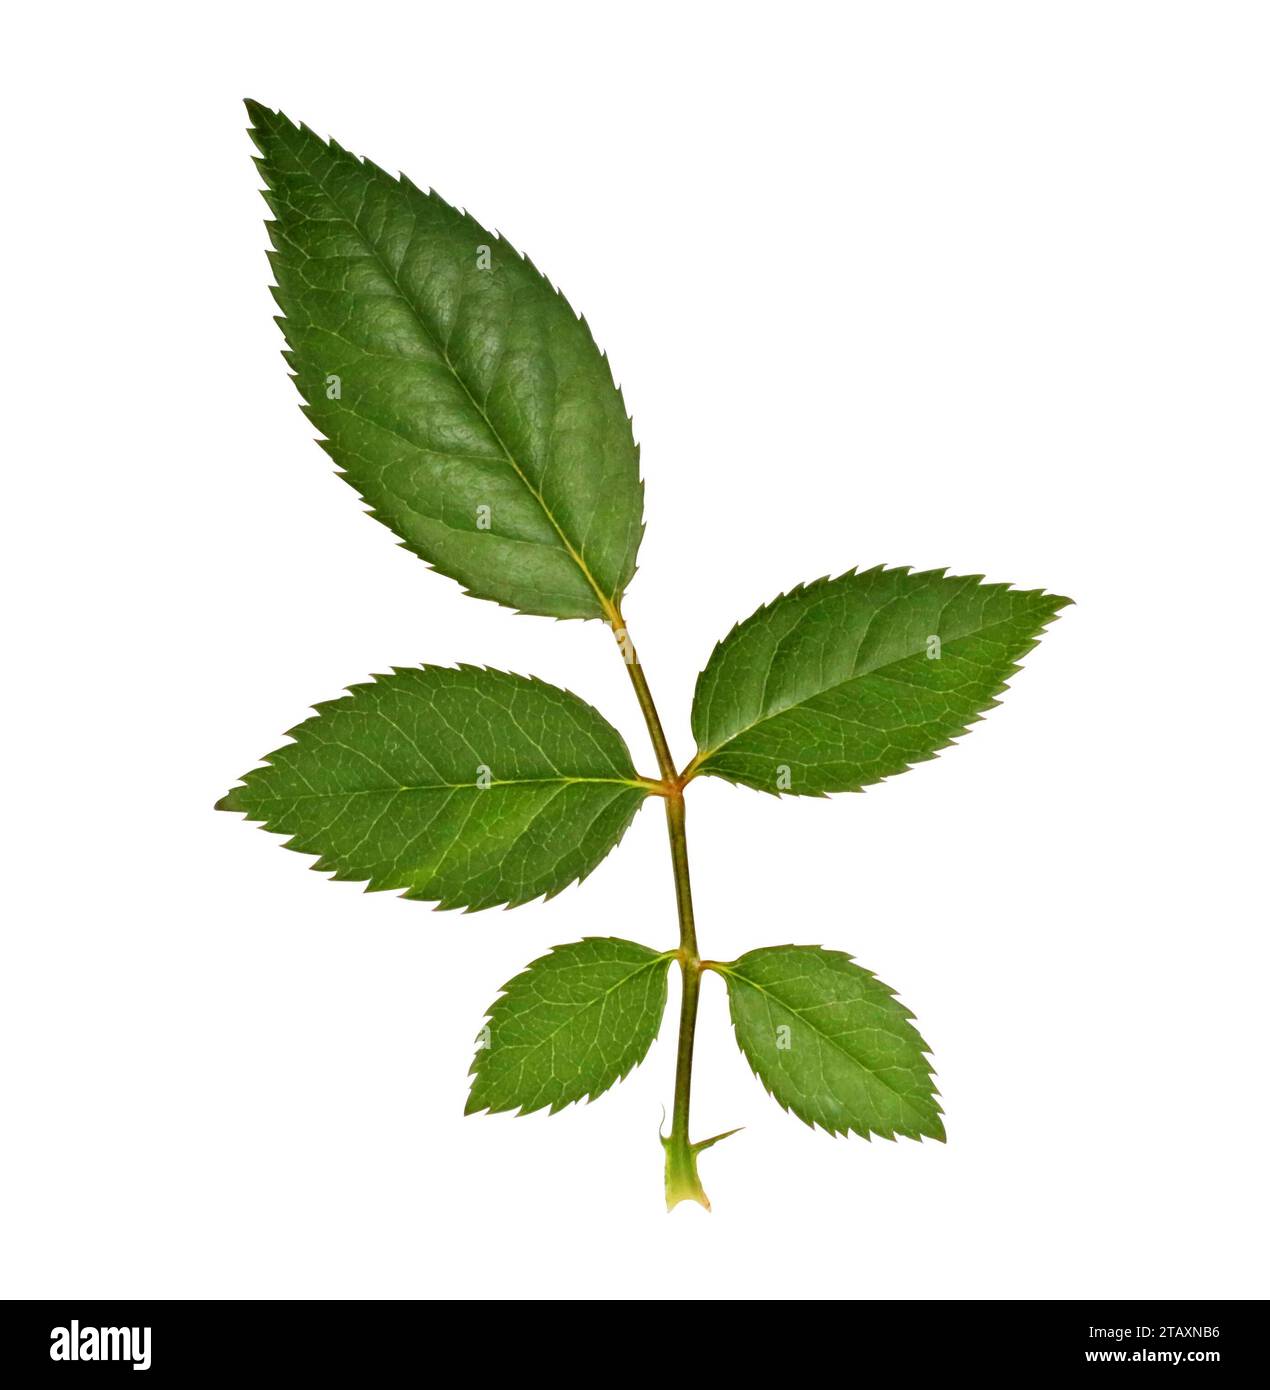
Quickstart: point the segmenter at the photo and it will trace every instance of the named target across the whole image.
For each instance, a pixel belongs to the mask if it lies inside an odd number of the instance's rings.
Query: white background
[[[1237,4],[635,5],[47,5],[12,15],[3,115],[6,148],[4,941],[0,990],[0,1294],[30,1296],[889,1297],[1266,1296],[1265,527],[1270,299],[1266,10]],[[240,98],[253,95],[468,207],[557,279],[611,354],[643,445],[649,529],[626,610],[681,760],[694,675],[730,624],[793,583],[862,563],[944,566],[1074,596],[997,711],[940,759],[857,797],[782,802],[721,784],[694,784],[688,813],[703,951],[718,958],[790,939],[846,948],[902,993],[936,1052],[948,1145],[831,1140],[779,1111],[736,1053],[718,980],[706,980],[693,1122],[698,1135],[746,1126],[701,1161],[715,1210],[663,1211],[657,1126],[671,1090],[673,1026],[626,1084],[560,1116],[461,1118],[472,1036],[499,985],[552,944],[600,932],[671,943],[672,894],[660,806],[651,803],[594,877],[549,903],[464,917],[332,882],[212,802],[317,701],[393,663],[483,661],[565,684],[607,712],[652,769],[626,676],[601,626],[526,618],[463,597],[371,522],[313,442],[278,352],[259,199]]]

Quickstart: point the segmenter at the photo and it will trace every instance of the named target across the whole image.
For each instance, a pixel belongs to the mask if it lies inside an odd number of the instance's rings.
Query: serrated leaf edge
[[[409,901],[432,903],[432,911],[460,911],[465,914],[500,908],[507,910],[540,900],[546,902],[590,876],[619,844],[653,788],[653,780],[635,775],[633,779],[607,778],[547,778],[530,780],[531,785],[612,784],[644,792],[643,798],[632,805],[631,813],[608,848],[590,869],[543,894],[478,906],[432,899],[415,894],[412,890],[364,883],[363,893],[388,892]],[[456,663],[452,666],[423,662],[415,666],[392,666],[388,673],[372,673],[369,679],[344,687],[346,694],[310,705],[314,714],[285,732],[282,737],[287,741],[263,757],[253,770],[274,765],[275,755],[298,742],[297,733],[328,709],[339,704],[359,690],[368,689],[399,674],[421,670],[480,671],[542,685],[570,697],[604,720],[604,716],[576,693],[535,676],[472,663]],[[237,794],[248,789],[242,778],[213,805],[214,810],[241,813],[247,822],[258,825],[262,831],[283,840],[283,848],[310,856],[311,852],[293,848],[296,835],[285,839],[287,832],[272,831],[266,823],[267,817],[254,814],[239,803]],[[360,878],[329,870],[324,854],[316,854],[309,870],[329,875],[328,882],[363,882]],[[610,723],[633,769],[634,763],[623,735]],[[514,785],[494,781],[491,786]]]
[[[940,1130],[938,1135],[897,1129],[892,1133],[849,1126],[845,1129],[831,1128],[801,1112],[798,1107],[780,1100],[764,1078],[751,1052],[741,1039],[731,1007],[731,979],[735,978],[764,994],[770,993],[737,972],[736,968],[745,958],[745,954],[734,961],[703,963],[706,967],[724,976],[729,991],[729,1016],[738,1048],[763,1089],[782,1111],[793,1115],[813,1130],[819,1130],[833,1137],[849,1137],[854,1133],[869,1143],[874,1135],[895,1142],[897,1135],[920,1143],[926,1138],[946,1143],[942,1120],[943,1108],[938,1104],[939,1092],[932,1082],[937,1073],[930,1065],[925,1068],[931,1087],[931,1101]],[[817,944],[786,943],[756,949],[761,951],[810,950],[843,957],[885,991],[896,1004],[911,1027],[916,1016],[898,999],[897,991],[879,979],[874,972],[861,965],[849,953]],[[913,1032],[923,1054],[929,1058],[933,1051],[914,1026]],[[869,1075],[876,1075],[855,1058],[850,1059]],[[785,1012],[795,1013],[788,1005],[780,1003]],[[838,1047],[834,1040],[826,1037],[826,1041]],[[838,1048],[847,1055],[846,1048]],[[894,1092],[902,1100],[908,1099]]]
[[[458,583],[464,596],[490,602],[524,616],[545,616],[560,621],[600,619],[610,623],[638,569],[638,554],[646,529],[644,514],[644,482],[640,467],[640,445],[633,432],[633,415],[626,408],[623,390],[616,378],[607,352],[597,344],[585,316],[576,310],[555,283],[496,229],[488,228],[494,243],[539,275],[554,296],[585,329],[606,367],[627,420],[632,426],[632,440],[640,502],[638,537],[629,574],[622,580],[613,594],[605,594],[603,589],[509,449],[443,351],[445,363],[481,415],[519,480],[538,504],[598,600],[600,611],[591,614],[564,615],[535,612],[464,587],[464,582],[421,553],[413,544],[397,535],[390,524],[381,517],[373,506],[367,505],[363,511],[392,533],[397,543],[422,560],[427,568]],[[244,102],[253,123],[245,129],[260,154],[252,159],[265,185],[263,195],[271,213],[276,213],[269,196],[277,191],[268,171],[268,153],[258,137],[265,132],[255,124],[258,112],[315,140],[336,154],[350,159],[413,193],[440,201],[464,217],[472,217],[464,207],[448,203],[434,188],[422,188],[400,171],[394,178],[381,166],[340,146],[332,137],[325,139],[304,122],[296,122],[279,109],[272,109],[249,98]],[[350,223],[421,325],[428,337],[436,341],[432,329],[425,323],[409,297],[398,287],[396,275],[354,225]],[[297,351],[287,332],[288,321],[284,312],[274,317],[288,346],[283,354],[291,380],[304,403],[303,412],[312,425],[308,409],[312,405],[299,387],[299,374],[291,370],[290,354]],[[346,479],[347,473],[331,455],[327,437],[318,434],[314,440],[336,464],[337,475]],[[275,215],[264,222],[268,229],[279,224]],[[437,523],[442,519],[420,514]],[[271,292],[279,290],[277,284],[270,286]]]
[[[849,577],[883,573],[912,574],[913,578],[935,577],[972,580],[986,587],[1053,600],[1053,611],[1037,629],[1036,634],[1006,671],[1006,677],[961,730],[923,756],[906,763],[903,769],[838,792],[817,791],[803,792],[790,788],[756,787],[710,765],[709,759],[754,727],[776,717],[795,705],[764,715],[707,752],[699,749],[683,773],[684,784],[698,776],[711,776],[726,783],[781,799],[787,796],[810,799],[823,799],[842,794],[861,794],[869,788],[889,781],[925,762],[937,759],[940,753],[958,744],[988,712],[1000,705],[1000,696],[1010,689],[1010,680],[1022,670],[1022,661],[1039,643],[1041,637],[1065,607],[1073,605],[1075,600],[1039,589],[1028,591],[1006,583],[984,584],[984,575],[947,575],[947,567],[914,572],[911,566],[892,566],[876,565],[862,571],[853,567],[836,576],[827,576],[795,585],[734,624],[727,634],[716,643],[698,681],[720,649],[740,628],[767,612],[783,600]],[[992,624],[976,632],[991,631]]]
[[[488,1007],[483,1017],[489,1023],[495,1022],[495,1011],[519,981],[560,952],[584,942],[634,946],[653,953],[652,958],[643,962],[627,976],[606,990],[606,995],[623,986],[643,971],[664,964],[668,974],[670,962],[676,958],[677,951],[671,950],[655,954],[654,949],[628,939],[609,936],[605,937],[582,937],[579,942],[564,943],[551,947],[547,953],[531,962],[515,976],[500,987],[498,995]],[[498,1110],[488,1106],[469,1108],[479,1074],[481,1058],[487,1053],[483,1047],[476,1050],[468,1075],[473,1078],[464,1115],[512,1113],[517,1118],[547,1109],[552,1116],[575,1104],[588,1104],[622,1082],[645,1060],[660,1029],[660,1020],[657,1028],[649,1039],[648,1046],[629,1066],[605,1086],[572,1100],[561,1102],[547,1102],[531,1107],[509,1105]],[[593,1007],[593,1000],[582,1007]]]

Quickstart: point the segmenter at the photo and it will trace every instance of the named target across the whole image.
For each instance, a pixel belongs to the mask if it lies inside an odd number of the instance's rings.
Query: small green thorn
[[[745,1127],[737,1127],[731,1130],[724,1132],[705,1140],[694,1143],[690,1146],[694,1153],[698,1153],[727,1138],[741,1131]]]

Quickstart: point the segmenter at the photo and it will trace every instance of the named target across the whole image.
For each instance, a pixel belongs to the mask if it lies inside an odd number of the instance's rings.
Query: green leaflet
[[[769,792],[811,795],[857,790],[930,758],[994,705],[1020,661],[1068,599],[1038,591],[1018,591],[970,577],[880,568],[820,580],[781,596],[737,626],[717,646],[696,684],[691,722],[699,751],[690,768]]]
[[[566,618],[607,617],[633,575],[642,531],[642,488],[631,424],[609,368],[585,324],[529,261],[466,214],[254,102],[247,102],[270,207],[276,293],[297,387],[330,455],[376,516],[429,564],[463,584],[469,593],[527,612]]]
[[[830,1133],[945,1139],[926,1054],[930,1050],[909,1020],[913,1016],[896,1001],[893,991],[843,953],[814,946],[786,945],[755,950],[726,965],[714,966],[725,976],[736,1039],[753,1070],[776,1101],[811,1126],[819,1125]]]
[[[646,794],[621,735],[592,707],[568,692],[532,678],[480,668],[405,668],[351,688],[347,696],[315,707],[317,714],[288,733],[294,742],[277,750],[218,803],[218,809],[242,811],[269,830],[288,835],[287,848],[321,856],[314,867],[345,880],[368,880],[369,890],[401,889],[405,896],[473,910],[550,896],[589,873],[618,841]]]
[[[659,1029],[666,1001],[668,968],[674,952],[659,953],[632,942],[613,938],[588,938],[553,950],[503,986],[504,993],[488,1010],[489,1023],[470,1071],[474,1079],[464,1112],[516,1110],[523,1114],[549,1107],[553,1114],[568,1104],[597,1096],[621,1079],[643,1060]]]

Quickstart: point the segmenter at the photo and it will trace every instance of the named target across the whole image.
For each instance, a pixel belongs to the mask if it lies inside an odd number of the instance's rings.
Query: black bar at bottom
[[[114,1374],[176,1380],[278,1371],[354,1381],[402,1370],[486,1379],[494,1372],[522,1376],[531,1347],[536,1374],[604,1378],[609,1365],[629,1366],[637,1336],[651,1375],[666,1347],[656,1319],[530,1313],[536,1328],[528,1338],[513,1307],[481,1311],[487,1335],[476,1339],[441,1306],[412,1301],[131,1301],[55,1300],[0,1303],[0,1366],[13,1386],[46,1376],[80,1383]],[[779,1314],[745,1328],[743,1344],[719,1312],[701,1323],[700,1374],[727,1370],[741,1344],[752,1349],[773,1374],[783,1358],[799,1375],[827,1362],[842,1371],[999,1370],[1020,1374],[1083,1369],[1114,1378],[1118,1367],[1151,1365],[1202,1374],[1214,1366],[1254,1367],[1262,1361],[1264,1301],[862,1301],[784,1323]]]

